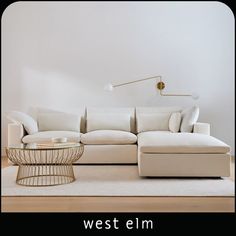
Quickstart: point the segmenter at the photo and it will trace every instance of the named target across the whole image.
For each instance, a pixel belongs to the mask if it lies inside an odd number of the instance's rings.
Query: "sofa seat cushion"
[[[117,144],[115,145],[124,144],[131,144],[136,143],[137,139],[137,136],[132,133],[124,131],[110,130],[99,130],[95,131],[92,131],[85,134],[82,134],[81,138],[81,142],[85,144],[101,145],[108,144],[112,145]]]
[[[77,132],[69,131],[43,131],[31,135],[27,135],[23,137],[22,141],[24,142],[22,143],[31,143],[46,142],[50,142],[51,140],[51,138],[57,138],[66,137],[68,142],[80,142],[81,133]]]
[[[138,144],[140,152],[145,153],[226,153],[230,151],[230,147],[223,142],[211,136],[203,134],[195,133],[172,133],[168,131],[152,131],[148,132],[138,133]]]

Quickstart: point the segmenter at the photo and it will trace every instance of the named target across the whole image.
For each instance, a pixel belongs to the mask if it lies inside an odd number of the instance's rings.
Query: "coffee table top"
[[[10,150],[16,149],[14,150],[50,150],[67,149],[79,147],[81,147],[84,145],[80,143],[67,142],[63,143],[60,143],[46,142],[44,143],[36,143],[24,144],[12,145],[6,148]]]

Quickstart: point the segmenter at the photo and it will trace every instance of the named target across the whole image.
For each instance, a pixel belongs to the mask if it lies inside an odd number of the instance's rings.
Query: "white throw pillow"
[[[117,130],[126,131],[130,132],[130,126],[131,118],[129,114],[91,114],[87,119],[87,132],[88,132],[96,130]]]
[[[137,129],[138,133],[148,131],[168,131],[169,129],[169,121],[171,114],[172,113],[166,112],[160,112],[160,113],[138,114],[137,119]]]
[[[73,131],[80,132],[80,118],[79,116],[75,114],[63,113],[42,113],[38,114],[38,119],[39,131]]]
[[[179,112],[176,112],[172,113],[170,118],[169,121],[169,129],[170,131],[175,133],[179,132],[180,128],[181,120],[181,113]]]
[[[193,130],[193,125],[197,122],[199,115],[199,107],[195,106],[194,107],[188,108],[182,111],[181,114],[182,120],[180,130],[182,132],[192,132]]]
[[[13,122],[22,124],[28,134],[30,134],[30,135],[38,132],[38,127],[37,123],[32,117],[25,113],[17,111],[11,111],[6,114],[7,118]]]

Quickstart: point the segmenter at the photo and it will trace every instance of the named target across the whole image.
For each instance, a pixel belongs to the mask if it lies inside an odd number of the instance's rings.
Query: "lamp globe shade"
[[[104,88],[105,91],[111,91],[109,92],[113,91],[114,88],[112,84],[110,83],[109,83],[105,85]]]

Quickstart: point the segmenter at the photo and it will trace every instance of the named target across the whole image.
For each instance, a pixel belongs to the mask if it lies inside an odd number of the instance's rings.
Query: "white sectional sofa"
[[[8,146],[22,143],[28,143],[45,141],[49,141],[54,137],[67,137],[69,142],[80,142],[84,144],[84,153],[77,163],[88,164],[138,164],[139,176],[209,176],[214,177],[230,175],[230,147],[226,144],[210,135],[210,125],[205,123],[197,123],[199,109],[195,107],[188,109],[183,109],[179,107],[167,107],[107,108],[89,108],[84,109],[80,109],[74,114],[67,113],[43,108],[34,108],[30,113],[31,117],[20,118],[15,115],[10,114],[11,119],[18,122],[8,124]]]

